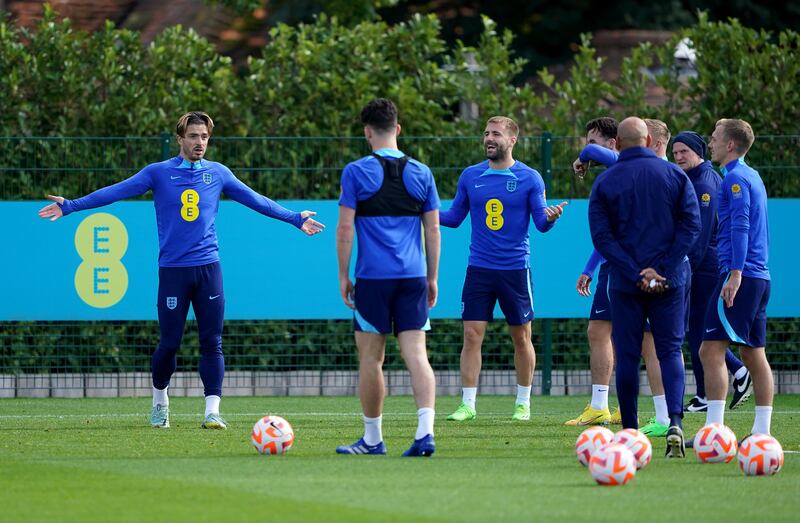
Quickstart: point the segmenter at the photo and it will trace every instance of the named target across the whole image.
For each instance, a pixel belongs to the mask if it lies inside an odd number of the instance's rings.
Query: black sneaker
[[[672,425],[668,430],[666,438],[666,458],[685,458],[685,449],[683,431],[678,425]]]
[[[736,409],[749,399],[752,393],[753,386],[751,377],[749,370],[742,379],[738,379],[734,378],[733,385],[733,394],[729,409],[732,410]]]
[[[694,413],[699,412],[706,412],[708,407],[706,400],[701,398],[698,396],[694,396],[687,404],[684,408],[684,412],[690,412]]]

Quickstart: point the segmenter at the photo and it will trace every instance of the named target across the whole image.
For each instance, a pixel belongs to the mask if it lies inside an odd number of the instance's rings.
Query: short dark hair
[[[211,135],[213,131],[214,125],[213,121],[207,113],[199,111],[192,111],[181,116],[176,126],[176,132],[178,136],[183,137],[185,136],[185,132],[189,125],[206,125],[209,135]]]
[[[618,123],[613,117],[601,117],[592,120],[587,123],[585,128],[587,133],[591,131],[595,131],[601,134],[604,138],[609,139],[617,138]]]
[[[371,127],[377,131],[384,132],[394,130],[397,124],[398,111],[396,106],[390,99],[380,98],[371,101],[363,108],[360,114],[360,118],[363,125]]]

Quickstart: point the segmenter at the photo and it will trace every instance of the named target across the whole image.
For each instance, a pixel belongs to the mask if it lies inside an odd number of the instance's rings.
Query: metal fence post
[[[168,160],[171,156],[171,135],[166,132],[160,134],[161,152],[161,161]]]
[[[542,394],[548,396],[550,395],[552,383],[552,366],[553,362],[552,353],[552,319],[544,319],[542,323],[543,336],[542,343]],[[541,140],[542,173],[546,190],[550,190],[552,183],[552,155],[553,143],[552,134],[548,132],[543,132]]]
[[[552,166],[553,144],[552,134],[549,132],[544,132],[541,137],[542,174],[544,181],[546,190],[550,190],[552,186]]]
[[[542,357],[543,361],[542,370],[542,395],[549,396],[551,392],[552,382],[552,366],[553,362],[552,353],[552,319],[544,319],[542,327],[543,333],[542,346],[543,344]]]

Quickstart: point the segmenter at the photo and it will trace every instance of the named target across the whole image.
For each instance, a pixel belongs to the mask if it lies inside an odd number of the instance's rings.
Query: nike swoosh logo
[[[526,312],[528,313],[525,313],[523,317],[526,317],[530,315],[530,312]]]
[[[172,180],[180,178],[180,176],[172,176],[170,177]]]
[[[606,311],[608,309],[602,309],[600,310],[595,310],[595,313],[598,314],[599,314]]]
[[[479,188],[484,186],[487,184],[476,184],[475,183],[474,188]]]
[[[711,328],[713,329],[705,329],[705,332],[708,333],[712,332],[718,329],[714,328]]]
[[[213,300],[219,297],[221,295],[217,295],[213,296],[209,296],[209,300]]]

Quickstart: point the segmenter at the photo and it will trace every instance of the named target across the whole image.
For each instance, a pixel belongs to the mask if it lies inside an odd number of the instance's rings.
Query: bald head
[[[624,150],[631,147],[647,147],[649,134],[646,123],[641,119],[637,117],[628,117],[621,122],[618,127],[617,146],[620,151]]]

